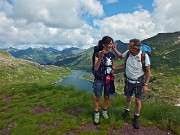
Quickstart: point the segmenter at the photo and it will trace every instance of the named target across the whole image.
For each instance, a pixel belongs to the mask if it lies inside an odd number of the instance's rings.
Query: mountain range
[[[61,66],[65,66],[69,67],[73,69],[82,69],[91,70],[92,60],[93,47],[90,48],[86,50],[80,49],[75,47],[67,48],[61,51],[59,51],[53,48],[49,47],[50,48],[30,48],[23,50],[19,50],[15,48],[11,48],[5,49],[7,51],[13,56],[16,58],[20,58],[33,61],[38,63],[41,64],[54,65]],[[152,55],[153,53],[152,60],[153,64],[151,65],[158,67],[164,64],[168,66],[176,67],[179,66],[180,62],[180,57],[179,53],[180,49],[179,44],[180,46],[180,32],[176,32],[172,33],[159,33],[156,35],[150,38],[141,41],[144,45],[145,44],[149,45],[152,49]],[[116,40],[118,41],[115,41],[117,45],[117,48],[121,53],[127,50],[128,43],[124,43],[120,40]]]
[[[147,44],[151,47],[153,52],[152,61],[153,62],[152,66],[159,68],[163,65],[165,65],[170,68],[179,68],[180,66],[180,54],[179,56],[180,48],[180,32],[175,32],[173,33],[160,33],[155,36],[152,37],[144,40],[143,39],[142,43]]]
[[[152,50],[152,67],[156,67],[159,68],[159,66],[165,65],[169,67],[179,67],[180,63],[180,54],[179,56],[180,48],[180,32],[175,32],[173,33],[160,33],[150,38],[143,40],[142,39],[142,44],[145,44],[150,46]],[[77,54],[68,54],[65,56],[60,56],[56,57],[55,62],[54,60],[51,64],[62,66],[62,65],[71,67],[77,69],[85,69],[89,70],[91,69],[92,61],[93,47],[90,48]],[[118,40],[116,41],[117,47],[117,49],[122,53],[127,50],[128,46],[128,43],[123,43],[122,41]]]
[[[76,47],[67,48],[61,51],[58,50],[51,47],[47,48],[43,47],[37,48],[33,48],[29,47],[29,48],[23,50],[19,50],[15,48],[9,47],[11,48],[3,49],[4,50],[10,53],[13,57],[18,58],[20,58],[28,60],[39,63],[39,64],[43,64],[45,65],[51,62],[51,61],[55,61],[53,60],[58,56],[69,54],[73,54],[78,53],[82,51],[83,50]]]

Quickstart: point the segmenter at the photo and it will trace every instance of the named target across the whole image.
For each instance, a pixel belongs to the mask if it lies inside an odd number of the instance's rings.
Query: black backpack
[[[103,50],[103,48],[98,47],[100,46],[95,46],[94,49],[92,59],[92,69],[91,67],[92,71],[92,72],[95,78],[97,72],[95,71],[94,67],[95,57],[95,53],[96,53]],[[109,94],[114,94],[115,92],[114,78],[113,74],[111,72],[110,77],[110,85]]]
[[[95,76],[94,61],[95,63],[95,53],[100,52],[98,51],[102,51],[103,48],[98,47],[100,46],[95,46],[94,49],[92,59],[92,68],[91,69],[94,76]]]

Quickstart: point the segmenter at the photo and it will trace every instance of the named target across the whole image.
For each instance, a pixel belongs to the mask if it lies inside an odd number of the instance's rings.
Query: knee
[[[142,104],[141,103],[141,99],[137,99],[136,97],[135,101],[136,105]]]
[[[104,96],[105,101],[106,100],[109,100],[109,96]]]
[[[131,102],[131,97],[126,97],[126,102]]]
[[[100,101],[100,97],[96,97],[95,100],[95,102],[99,102]]]

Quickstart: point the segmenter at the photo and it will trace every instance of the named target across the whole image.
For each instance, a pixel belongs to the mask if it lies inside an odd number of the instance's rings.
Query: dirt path
[[[113,127],[110,127],[109,130],[109,135],[175,135],[172,132],[168,131],[163,131],[156,127],[155,126],[151,127],[143,127],[143,126],[139,129],[134,129],[132,125],[130,124],[125,123],[121,129],[117,129]],[[70,131],[66,133],[62,134],[65,135],[78,135],[82,130],[85,131],[94,131],[92,132],[100,131],[100,130],[97,125],[96,127],[94,124],[86,124],[88,125],[84,125],[79,128],[79,130]]]

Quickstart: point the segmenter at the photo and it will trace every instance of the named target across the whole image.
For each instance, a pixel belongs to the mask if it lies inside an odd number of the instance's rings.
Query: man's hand
[[[117,45],[115,42],[112,47],[113,51],[116,49]]]
[[[144,93],[147,93],[148,89],[148,86],[144,85],[142,89],[143,94]]]

